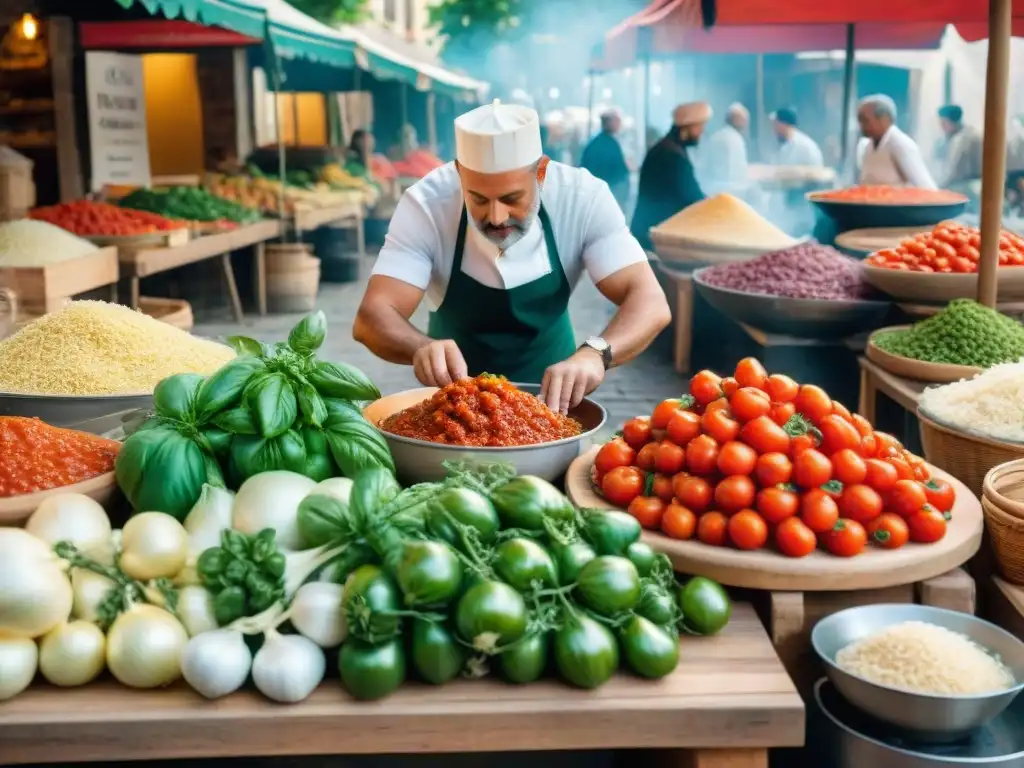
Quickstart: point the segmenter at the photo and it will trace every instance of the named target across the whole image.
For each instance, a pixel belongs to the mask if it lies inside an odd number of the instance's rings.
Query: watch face
[[[586,340],[586,345],[600,352],[604,352],[609,346],[608,342],[602,338],[598,337],[591,337]]]

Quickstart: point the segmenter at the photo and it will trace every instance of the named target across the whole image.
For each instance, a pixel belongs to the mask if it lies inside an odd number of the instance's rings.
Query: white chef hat
[[[500,173],[526,167],[538,161],[543,155],[539,118],[536,111],[525,106],[505,104],[496,99],[492,103],[479,107],[461,115],[455,119],[456,153],[458,162],[467,169],[482,173]]]

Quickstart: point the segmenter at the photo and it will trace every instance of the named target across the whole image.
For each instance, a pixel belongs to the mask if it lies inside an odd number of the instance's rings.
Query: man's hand
[[[542,381],[540,399],[552,410],[564,414],[579,404],[585,396],[596,389],[602,383],[605,373],[605,367],[600,353],[588,347],[584,347],[569,358],[548,368],[545,373]]]
[[[414,353],[413,360],[414,371],[418,380],[426,386],[442,387],[468,375],[468,367],[455,341],[451,340],[437,340],[423,345]]]

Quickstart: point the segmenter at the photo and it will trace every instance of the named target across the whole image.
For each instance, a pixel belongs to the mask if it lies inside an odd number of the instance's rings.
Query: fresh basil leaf
[[[305,445],[306,459],[302,474],[318,482],[338,476],[339,472],[331,454],[324,431],[320,428],[309,426],[303,426],[300,431]]]
[[[379,517],[378,512],[401,493],[401,488],[392,472],[382,468],[374,468],[362,471],[355,476],[349,504],[356,521],[370,521]]]
[[[320,348],[326,336],[327,328],[327,320],[323,311],[317,311],[306,316],[293,328],[288,337],[288,345],[293,351],[305,355],[310,355]]]
[[[335,410],[325,423],[325,431],[332,456],[344,476],[354,477],[364,469],[381,468],[394,472],[394,462],[389,449],[381,433],[356,412],[344,416],[342,411]]]
[[[363,372],[352,366],[342,363],[334,363],[319,361],[306,376],[310,382],[324,398],[336,398],[361,401],[378,399],[381,395],[379,390]]]
[[[214,426],[234,435],[258,435],[258,428],[252,413],[248,407],[241,406],[219,413],[213,420]]]
[[[323,399],[309,382],[304,380],[297,382],[296,391],[299,407],[306,423],[315,427],[321,427],[328,417],[327,408]]]
[[[263,346],[256,340],[248,337],[240,336],[229,336],[226,340],[227,344],[240,356],[261,356],[263,353]]]
[[[205,378],[198,374],[176,374],[164,379],[158,383],[154,390],[153,397],[154,406],[157,414],[166,418],[174,419],[187,424],[195,423],[195,408],[198,392]]]
[[[201,429],[200,435],[206,442],[212,455],[219,460],[226,458],[230,449],[231,442],[233,438],[233,434],[215,426],[206,426]]]
[[[328,494],[312,493],[304,498],[299,505],[297,515],[297,526],[304,547],[311,548],[334,542],[342,543],[350,541],[356,536],[348,505],[336,496]]]
[[[250,402],[260,434],[267,438],[274,438],[290,429],[297,417],[297,398],[292,385],[284,374],[279,372],[266,375],[253,390]]]
[[[257,436],[237,436],[232,443],[230,462],[236,479],[241,482],[257,474],[277,470],[286,470],[299,473],[303,470],[305,461],[305,447],[301,437],[294,430],[289,430],[275,438],[265,438]]]
[[[254,375],[266,371],[266,365],[261,358],[249,356],[231,361],[205,380],[199,390],[196,400],[196,414],[199,421],[203,424],[219,413],[238,404],[247,385]]]

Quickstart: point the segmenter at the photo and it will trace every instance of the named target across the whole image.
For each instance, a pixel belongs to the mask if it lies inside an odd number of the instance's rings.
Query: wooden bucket
[[[315,309],[320,277],[320,261],[311,257],[313,263],[309,263],[286,272],[272,273],[268,272],[267,281],[267,302],[269,311],[279,313],[309,312]]]
[[[313,250],[311,245],[303,243],[274,243],[266,246],[265,253],[266,270],[268,274],[292,272],[298,269],[309,269],[312,265],[309,260],[313,258]]]

